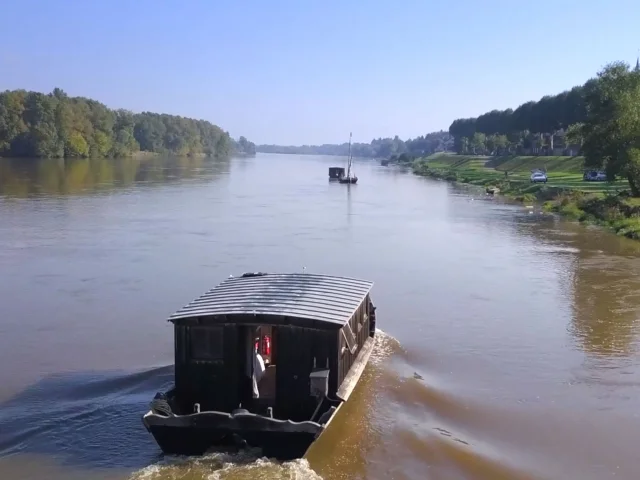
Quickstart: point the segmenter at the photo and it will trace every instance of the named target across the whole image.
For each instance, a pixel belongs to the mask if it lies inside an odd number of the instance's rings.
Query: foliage
[[[586,113],[584,94],[585,85],[576,87],[570,90],[554,96],[546,96],[537,102],[530,101],[521,105],[516,109],[496,110],[483,114],[476,118],[466,118],[454,120],[448,130],[460,144],[462,138],[472,139],[475,133],[481,133],[487,135],[512,135],[511,142],[520,141],[523,134],[527,135],[530,132],[543,132],[550,133],[582,121]]]
[[[393,155],[389,158],[389,162],[393,164],[406,165],[404,166],[411,165],[418,157],[411,153],[404,152],[398,155]]]
[[[437,152],[453,150],[453,139],[449,133],[444,131],[438,131],[404,141],[397,136],[393,138],[380,138],[372,140],[369,144],[365,143],[352,143],[351,148],[352,155],[356,157],[381,158],[388,158],[406,153],[415,156],[426,156]],[[259,145],[256,151],[268,153],[335,155],[348,155],[350,145],[346,142],[338,145],[333,144],[293,146]]]
[[[518,194],[534,194],[539,199],[551,199],[560,191],[567,191],[600,194],[617,194],[626,187],[626,182],[584,182],[583,177],[583,161],[582,157],[554,156],[522,156],[488,157],[442,154],[432,156],[413,163],[414,173],[431,176],[437,171],[456,175],[460,182],[481,185],[489,184],[500,187],[503,192],[511,190]],[[530,183],[531,169],[542,168],[548,173],[548,182],[543,185]],[[416,165],[427,167],[428,171],[416,171]]]
[[[582,147],[584,140],[582,132],[584,123],[580,122],[581,123],[576,123],[568,126],[565,136],[567,142],[573,144],[577,144]]]
[[[476,156],[439,155],[424,159],[417,159],[412,166],[415,174],[449,181],[455,181],[485,187],[485,191],[497,191],[515,200],[528,204],[543,202],[543,210],[547,212],[556,212],[575,220],[594,222],[610,228],[619,235],[640,240],[640,200],[628,197],[627,191],[620,191],[620,182],[609,184],[582,181],[582,163],[574,157],[508,157],[504,159],[483,159]],[[548,161],[549,183],[544,185],[530,183],[528,179],[529,168],[541,159]],[[508,176],[503,175],[505,170],[497,170],[508,167]]]
[[[50,95],[20,90],[0,92],[0,156],[25,157],[89,157],[128,156],[140,150],[150,152],[183,155],[225,155],[231,152],[235,144],[228,134],[208,121],[191,119],[177,116],[145,112],[137,114],[124,110],[112,110],[97,101],[80,97],[70,97],[58,87]],[[241,149],[251,150],[252,143],[242,137]]]
[[[449,131],[453,137],[455,149],[459,154],[502,155],[522,154],[526,151],[537,154],[552,155],[559,149],[571,155],[582,153],[585,159],[584,166],[592,168],[605,168],[609,182],[620,176],[626,177],[633,196],[640,196],[640,64],[633,71],[627,63],[615,62],[605,67],[596,77],[579,86],[555,96],[546,96],[537,102],[527,102],[514,110],[492,111],[475,118],[456,119],[451,125]]]
[[[603,196],[591,195],[585,195],[577,192],[560,195],[545,204],[545,210],[562,214],[581,221],[591,221],[609,227],[618,235],[640,240],[640,207],[631,203],[622,195],[607,195]]]
[[[256,147],[254,143],[247,140],[244,136],[240,136],[237,142],[234,143],[234,152],[239,154],[250,155],[256,155]]]
[[[529,101],[514,109],[494,110],[474,118],[463,118],[454,120],[449,128],[449,133],[453,136],[455,151],[460,154],[480,154],[497,155],[533,153],[542,153],[553,156],[553,150],[559,148],[577,153],[582,143],[580,132],[580,125],[587,118],[587,103],[586,94],[598,80],[592,78],[582,86],[578,86],[554,96],[546,96],[538,101]]]
[[[593,82],[586,91],[585,97],[587,113],[583,124],[578,131],[584,140],[582,148],[585,158],[585,165],[591,167],[604,167],[609,180],[613,180],[617,174],[628,179],[631,191],[634,196],[640,196],[640,72],[630,70],[629,66],[619,61],[606,66],[598,75],[597,81]]]

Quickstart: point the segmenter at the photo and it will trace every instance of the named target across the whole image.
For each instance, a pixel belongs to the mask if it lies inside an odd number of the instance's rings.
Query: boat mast
[[[352,136],[352,132],[350,132],[349,148],[348,155],[348,161],[347,178],[350,178],[351,164],[351,148]]]

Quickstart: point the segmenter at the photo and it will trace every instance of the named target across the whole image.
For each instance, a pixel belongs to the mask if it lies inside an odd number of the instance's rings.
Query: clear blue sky
[[[453,119],[518,105],[583,83],[611,60],[634,62],[640,43],[640,2],[636,0],[538,0],[530,3],[504,0],[395,1],[367,0],[181,0],[0,0],[2,19],[0,59],[0,89],[20,88],[48,92],[57,86],[71,94],[92,97],[114,108],[168,113],[210,120],[236,136],[244,135],[256,143],[300,144],[342,143],[353,130],[355,141],[369,142],[374,137],[399,135],[402,139],[449,127]]]

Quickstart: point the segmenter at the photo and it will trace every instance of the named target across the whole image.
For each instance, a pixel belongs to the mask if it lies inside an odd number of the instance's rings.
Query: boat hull
[[[247,412],[232,414],[216,411],[196,413],[188,415],[163,416],[150,411],[142,417],[143,423],[165,454],[182,455],[201,455],[213,447],[259,447],[265,456],[286,460],[302,457],[313,442],[324,431],[324,426],[312,421],[300,422],[274,419]]]
[[[303,457],[308,449],[316,439],[316,435],[303,432],[292,433],[286,432],[252,431],[234,432],[214,427],[183,427],[156,425],[148,428],[164,454],[174,455],[199,456],[214,448],[221,448],[230,447],[239,449],[249,447],[260,448],[264,456],[284,461],[291,460]]]
[[[358,179],[356,178],[358,177],[352,177],[348,178],[340,178],[339,181],[342,184],[356,184]]]
[[[308,450],[323,433],[349,398],[360,378],[374,347],[374,336],[368,338],[345,380],[336,394],[339,404],[331,408],[319,418],[318,423],[312,421],[296,422],[271,418],[251,413],[245,410],[231,413],[212,411],[208,411],[184,415],[161,415],[150,410],[142,418],[145,428],[149,431],[165,454],[194,456],[201,455],[215,447],[231,447],[242,448],[249,447],[260,448],[264,456],[284,461],[304,457]]]

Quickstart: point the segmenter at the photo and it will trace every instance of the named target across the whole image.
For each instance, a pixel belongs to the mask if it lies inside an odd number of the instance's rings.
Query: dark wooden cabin
[[[332,180],[338,180],[343,177],[345,176],[346,172],[345,168],[341,167],[329,167],[329,179]]]
[[[310,420],[318,405],[317,398],[310,394],[312,372],[328,371],[328,390],[325,397],[346,400],[353,386],[349,381],[350,370],[369,338],[373,343],[372,304],[368,296],[373,283],[356,279],[308,274],[252,274],[248,276],[230,278],[169,317],[175,328],[175,408],[180,412],[193,413],[195,404],[199,404],[200,410],[230,412],[241,407],[262,416],[270,407],[274,418],[301,421]],[[269,334],[272,346],[266,371],[259,384],[260,398],[253,398],[251,375],[251,349],[254,345],[256,327]]]
[[[166,393],[157,393],[142,421],[166,454],[202,455],[211,446],[242,443],[262,448],[265,455],[283,459],[297,458],[304,455],[308,448],[322,433],[353,390],[373,350],[375,330],[375,309],[368,295],[373,283],[352,278],[307,274],[265,274],[259,273],[230,278],[169,317],[175,328],[175,386]],[[259,358],[256,351],[263,357],[266,368],[262,375],[255,375],[254,368]]]
[[[200,455],[213,446],[241,443],[261,447],[265,455],[285,459],[302,457],[309,447],[324,431],[354,389],[373,350],[375,330],[375,310],[369,294],[374,283],[351,278],[308,274],[268,274],[258,273],[229,278],[169,317],[175,328],[175,385],[170,391],[156,395],[142,421],[166,454]],[[260,357],[266,367],[261,375],[254,374]]]

